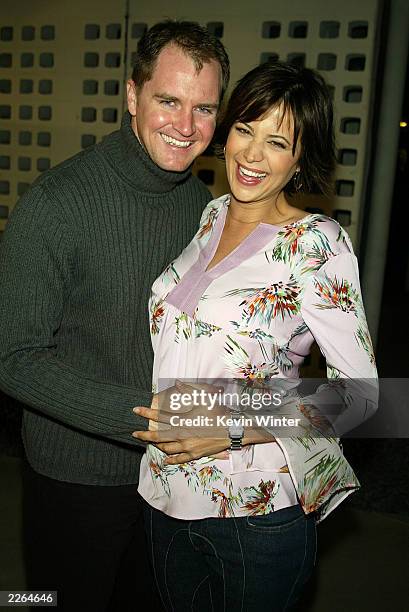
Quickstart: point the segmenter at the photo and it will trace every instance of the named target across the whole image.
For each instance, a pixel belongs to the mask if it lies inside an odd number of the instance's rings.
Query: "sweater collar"
[[[101,146],[108,154],[111,161],[115,168],[137,191],[155,194],[161,194],[171,191],[174,187],[187,179],[191,173],[191,166],[182,172],[176,172],[163,170],[153,162],[136,136],[131,126],[131,115],[127,110],[123,117],[120,130],[111,134],[105,138]]]

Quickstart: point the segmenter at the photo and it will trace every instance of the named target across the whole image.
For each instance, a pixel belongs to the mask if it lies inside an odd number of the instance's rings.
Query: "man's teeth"
[[[261,179],[265,177],[266,175],[266,173],[260,173],[256,172],[246,169],[241,166],[239,166],[239,171],[242,175]]]
[[[192,144],[192,142],[190,141],[180,141],[173,138],[165,134],[161,133],[161,136],[165,142],[174,146],[185,148]]]

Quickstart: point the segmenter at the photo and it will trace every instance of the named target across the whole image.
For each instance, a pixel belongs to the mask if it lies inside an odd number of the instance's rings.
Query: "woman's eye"
[[[236,126],[235,130],[241,134],[250,134],[250,131],[246,128],[238,126]]]
[[[270,144],[277,148],[284,149],[286,148],[284,144],[280,141],[270,141]]]

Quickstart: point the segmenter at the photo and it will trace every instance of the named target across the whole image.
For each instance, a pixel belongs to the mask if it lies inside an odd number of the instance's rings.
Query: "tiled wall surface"
[[[217,2],[196,3],[180,0],[172,6],[162,0],[153,2],[130,0],[128,10],[126,1],[100,0],[72,1],[69,5],[61,0],[53,2],[20,0],[17,4],[6,0],[0,8],[0,231],[3,227],[16,201],[38,174],[78,151],[96,142],[119,125],[124,102],[124,81],[131,74],[132,55],[138,40],[148,26],[166,17],[196,20],[205,25],[221,38],[231,57],[233,83],[246,71],[261,62],[277,58],[318,69],[325,77],[332,88],[336,112],[336,132],[339,151],[335,195],[330,201],[312,195],[301,202],[304,207],[321,208],[344,224],[356,243],[359,235],[360,210],[365,186],[371,101],[373,97],[378,0],[315,0],[311,1],[261,0],[251,4],[238,0],[234,4]],[[208,154],[197,160],[196,171],[216,196],[227,190],[223,164]]]
[[[123,106],[123,84],[125,76],[124,52],[126,47],[125,24],[125,2],[96,2],[92,0],[85,3],[74,0],[70,4],[57,0],[53,2],[20,0],[16,3],[6,0],[0,6],[0,231],[4,226],[17,199],[40,173],[100,139],[119,125]]]

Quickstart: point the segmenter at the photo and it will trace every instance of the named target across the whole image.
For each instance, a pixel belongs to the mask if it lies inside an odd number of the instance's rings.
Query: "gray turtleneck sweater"
[[[153,163],[142,148],[131,129],[130,115],[126,112],[120,130],[106,137],[103,142],[71,158],[40,177],[16,205],[1,242],[0,259],[0,388],[26,405],[23,417],[23,439],[28,460],[37,472],[59,480],[96,485],[115,485],[137,483],[142,446],[130,435],[135,430],[146,429],[146,421],[133,415],[132,408],[137,405],[150,405],[152,359],[147,304],[152,283],[170,261],[178,255],[196,231],[202,210],[212,196],[204,185],[188,171],[181,173],[164,171]]]

